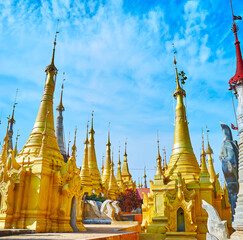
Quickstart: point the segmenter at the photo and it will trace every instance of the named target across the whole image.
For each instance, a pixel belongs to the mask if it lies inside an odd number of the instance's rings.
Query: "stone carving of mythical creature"
[[[120,214],[121,210],[119,206],[119,202],[117,201],[107,200],[102,203],[97,201],[91,200],[87,200],[85,201],[84,214],[84,218],[87,219],[101,219],[114,220],[119,220],[120,218]]]
[[[235,213],[235,209],[236,205],[238,190],[239,189],[238,182],[238,166],[239,148],[237,142],[238,141],[234,141],[232,135],[231,130],[228,125],[224,124],[225,123],[220,123],[224,136],[223,142],[221,148],[221,152],[220,157],[219,157],[222,163],[222,169],[226,183],[226,185],[229,195],[229,201],[231,205],[232,216],[232,220]]]
[[[92,200],[86,200],[85,203],[84,215],[85,219],[100,219],[101,217],[100,211],[96,201]]]
[[[116,220],[115,217],[115,209],[112,205],[112,202],[114,201],[110,200],[105,200],[102,204],[100,209],[101,217],[101,218],[106,219],[112,220]]]
[[[115,216],[116,220],[120,220],[120,216],[121,208],[119,206],[119,201],[113,201],[112,204],[112,206],[115,210]]]
[[[208,203],[206,201],[202,200],[202,206],[206,211],[208,214],[207,228],[208,228],[207,238],[205,239],[210,240],[226,240],[228,239],[227,236],[226,226],[225,225],[227,221],[224,220],[224,221],[221,220],[218,213],[214,207]]]

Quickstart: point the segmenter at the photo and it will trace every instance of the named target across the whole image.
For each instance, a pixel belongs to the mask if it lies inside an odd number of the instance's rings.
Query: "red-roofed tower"
[[[229,89],[234,91],[236,95],[238,100],[237,115],[237,121],[239,136],[240,134],[239,141],[239,175],[238,173],[239,178],[238,183],[239,181],[239,189],[236,206],[235,212],[234,221],[232,225],[235,230],[236,230],[233,234],[230,239],[243,239],[243,62],[241,53],[240,44],[237,34],[238,30],[238,26],[236,25],[235,20],[241,20],[241,17],[234,16],[231,0],[231,6],[233,21],[233,25],[232,30],[235,36],[235,44],[237,61],[236,68],[236,72],[234,76],[229,80]]]

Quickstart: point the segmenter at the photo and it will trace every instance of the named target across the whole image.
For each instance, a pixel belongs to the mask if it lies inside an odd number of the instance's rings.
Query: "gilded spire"
[[[131,189],[135,190],[136,189],[136,185],[135,184],[132,180],[132,177],[129,171],[127,159],[127,140],[125,143],[125,150],[123,164],[121,174],[124,186],[124,189]]]
[[[119,152],[118,150],[119,156],[118,164],[121,165],[120,156],[120,145],[119,148]]]
[[[65,77],[65,73],[63,71],[63,80],[61,93],[60,102],[56,109],[58,112],[58,114],[56,124],[56,135],[59,148],[62,155],[64,159],[64,162],[67,162],[67,156],[65,148],[64,139],[64,133],[63,118],[63,114],[62,112],[66,109],[64,109],[62,101],[63,95],[64,84],[63,84],[65,80],[64,75]]]
[[[147,188],[147,182],[146,177],[147,179],[146,171],[146,167],[144,167],[144,177],[143,175],[144,179],[144,188]]]
[[[54,168],[63,166],[64,162],[63,157],[60,152],[59,148],[55,134],[54,124],[53,107],[53,97],[55,88],[56,78],[57,71],[54,65],[54,52],[53,50],[52,62],[53,64],[49,65],[46,69],[47,77],[45,83],[44,92],[34,126],[30,135],[20,154],[17,156],[16,161],[20,163],[29,161],[38,163],[33,165],[32,171],[37,172],[47,169],[51,166]],[[49,158],[44,161],[36,158],[36,152],[41,149],[42,143],[42,133],[45,131],[48,136],[46,143],[46,150]],[[55,51],[56,37],[55,35],[54,46]],[[46,168],[40,167],[40,165],[46,166]],[[46,118],[48,110],[49,112],[47,119]],[[55,159],[55,164],[53,164],[53,159]]]
[[[8,145],[8,152],[10,148],[11,149],[13,150],[13,142],[12,138],[13,134],[13,126],[15,123],[14,115],[15,111],[15,108],[17,104],[17,100],[18,88],[16,90],[15,100],[13,106],[12,114],[11,117],[8,118],[9,129],[8,138],[9,136]]]
[[[206,154],[204,148],[204,133],[202,128],[202,144],[201,161],[201,170],[199,176],[200,182],[206,183],[210,181],[210,176],[207,168],[206,161],[206,157],[205,159]]]
[[[205,159],[206,152],[205,154],[204,145],[204,133],[202,128],[202,146],[201,157],[204,157]]]
[[[230,1],[231,2],[231,6],[233,22],[232,30],[235,36],[235,44],[237,61],[236,66],[236,72],[234,76],[229,80],[229,88],[230,90],[235,88],[235,85],[237,85],[243,82],[243,61],[241,52],[240,43],[238,39],[237,33],[238,31],[238,27],[236,23],[235,24],[235,20],[240,20],[243,18],[234,15],[233,12],[232,2]]]
[[[18,129],[16,137],[16,141],[14,150],[15,158],[18,153],[17,146],[18,139],[20,135],[19,136],[19,131]]]
[[[108,128],[108,138],[106,146],[108,147],[109,146],[110,147],[111,146],[110,139],[110,123],[109,121]]]
[[[170,174],[171,179],[175,180],[178,178],[176,173],[180,172],[185,180],[193,180],[197,179],[200,171],[200,169],[192,148],[189,132],[187,119],[186,115],[186,111],[183,98],[186,96],[185,90],[181,88],[178,75],[177,68],[177,61],[174,55],[175,72],[176,76],[176,89],[173,94],[173,95],[177,102],[175,112],[175,125],[174,140],[171,158],[168,166],[168,170],[166,171],[166,175]],[[170,183],[173,184],[173,182]]]
[[[160,150],[159,141],[159,134],[157,130],[157,138],[158,150],[158,154],[157,159],[160,159],[161,160]]]
[[[7,126],[7,128],[6,135],[5,135],[3,143],[2,148],[0,155],[0,160],[2,164],[5,164],[7,162],[8,146],[9,136],[8,138],[9,130],[9,126]]]
[[[159,134],[157,131],[157,139],[158,149],[157,164],[155,177],[157,178],[162,176],[162,172],[161,159],[160,151],[159,140]]]
[[[175,99],[178,94],[184,96],[186,96],[186,94],[185,90],[181,88],[178,75],[177,66],[177,62],[174,54],[174,61],[176,76],[176,89],[173,94],[174,98],[175,96]]]
[[[165,172],[168,168],[166,156],[166,151],[165,146],[163,150],[164,154],[164,163],[163,168]]]
[[[120,153],[120,145],[119,147],[119,152],[118,150],[119,154],[119,157],[117,171],[117,178],[116,176],[117,183],[119,187],[122,185],[123,179],[122,181],[121,168]]]
[[[102,173],[101,173],[103,176],[104,168],[104,153],[102,156],[102,169],[101,167]]]
[[[107,147],[106,154],[106,158],[104,167],[104,171],[102,175],[102,184],[105,188],[105,185],[109,183],[110,176],[111,160],[111,153],[110,146],[111,148],[110,137],[110,124],[109,122],[108,136],[108,140],[106,145]]]
[[[208,170],[210,177],[210,182],[213,183],[215,182],[215,179],[216,175],[215,170],[213,165],[213,161],[212,157],[213,151],[211,147],[209,142],[209,138],[207,134],[207,146],[206,153],[208,156],[208,160],[207,158],[208,164]]]
[[[127,145],[127,141],[125,141],[125,150],[124,157],[127,157],[127,152],[126,151]],[[125,162],[125,159],[124,160]]]
[[[70,131],[69,134],[68,144],[67,155],[67,159],[69,159],[70,155],[69,154],[70,142],[71,144],[70,137]]]
[[[92,190],[92,182],[89,170],[88,161],[88,128],[88,124],[87,122],[87,127],[86,138],[84,142],[85,146],[84,151],[83,161],[81,170],[80,174],[81,180],[81,186],[83,186],[84,190],[84,192],[88,191],[88,194],[91,194]]]
[[[84,143],[87,147],[89,143],[88,137],[88,133],[89,122],[89,120],[87,123],[86,136],[86,138]]]
[[[56,110],[60,111],[64,111],[65,109],[63,105],[63,101],[62,103],[63,97],[64,84],[65,78],[65,72],[63,72],[63,82],[61,88],[61,95],[59,104],[56,109]]]
[[[76,145],[76,141],[77,127],[75,129],[74,142],[72,148],[72,156],[75,160],[76,156],[76,152],[77,148]]]
[[[131,175],[129,171],[127,160],[127,148],[126,150],[127,146],[127,141],[125,141],[125,150],[123,163],[122,170],[122,174],[121,172],[123,180],[125,178],[129,178],[130,180],[131,176]]]
[[[53,45],[53,51],[52,55],[51,64],[47,66],[45,71],[47,72],[54,71],[55,74],[57,74],[57,69],[54,64],[55,52],[56,44],[57,34],[59,33],[58,30],[59,18],[57,21],[56,31]]]
[[[206,154],[213,154],[213,151],[209,143],[209,133],[208,135],[209,131],[207,127],[206,125],[207,133],[207,143]]]
[[[92,111],[91,125],[91,128],[89,133],[91,134],[95,134],[95,132],[93,128],[93,117],[94,111]]]
[[[95,150],[94,137],[95,132],[93,128],[93,115],[94,111],[92,111],[91,127],[89,132],[90,136],[89,139],[88,156],[88,160],[89,170],[92,181],[93,186],[93,190],[97,193],[101,193],[101,179],[100,174],[97,163]]]
[[[208,141],[206,150],[206,154],[213,154],[213,151],[209,143],[209,139]]]
[[[110,166],[110,173],[109,180],[108,191],[108,195],[109,199],[114,200],[116,200],[118,191],[119,191],[119,187],[118,187],[116,179],[114,175],[114,171],[113,168],[114,170],[113,156],[114,150],[112,153],[112,160]]]

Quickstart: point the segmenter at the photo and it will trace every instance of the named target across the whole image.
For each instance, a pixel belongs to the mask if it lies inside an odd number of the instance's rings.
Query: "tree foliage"
[[[100,196],[102,195],[97,195],[93,193],[89,196],[85,196],[87,197],[84,199],[89,200],[91,200],[103,202],[108,199],[105,197]]]
[[[134,191],[131,189],[126,189],[124,193],[122,193],[119,199],[120,205],[121,210],[125,212],[130,212],[140,206],[141,203],[137,196],[136,191]]]

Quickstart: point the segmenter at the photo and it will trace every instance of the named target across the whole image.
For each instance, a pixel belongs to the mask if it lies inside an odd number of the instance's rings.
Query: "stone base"
[[[82,221],[84,222],[82,223],[87,224],[111,224],[111,220],[103,219],[86,219]]]
[[[238,231],[234,232],[230,237],[230,240],[242,240],[243,238],[243,231]]]
[[[139,236],[139,240],[164,240],[165,238],[165,234],[161,234],[149,233],[140,233]]]
[[[151,233],[140,233],[140,240],[197,240],[197,236],[196,238],[197,233],[195,232],[166,232],[165,234]],[[206,237],[202,238],[205,239],[205,238]]]
[[[168,232],[167,231],[165,240],[178,240],[176,239],[185,240],[197,240],[196,235],[198,234],[195,232]]]
[[[35,232],[34,230],[24,229],[0,229],[0,237],[7,236],[15,235],[24,234],[34,234]]]
[[[11,235],[9,236],[5,236],[2,238],[10,240],[16,239],[27,240],[39,239],[44,240],[55,240],[59,239],[66,240],[74,239],[79,240],[85,240],[89,239],[96,240],[140,240],[139,237],[139,232],[137,231],[129,231],[129,232],[122,230],[124,229],[123,227],[129,228],[132,226],[114,225],[116,226],[108,225],[100,225],[102,224],[97,225],[93,225],[89,224],[84,226],[87,228],[87,232],[73,233],[74,232],[68,233],[43,233],[25,234],[21,234],[15,237]],[[2,230],[6,233],[8,232],[5,232],[10,230]],[[12,235],[13,230],[11,229],[10,235],[11,233]],[[1,236],[4,236],[0,234],[0,239],[2,239]],[[153,240],[151,239],[146,239],[149,240]],[[162,240],[160,239],[155,239],[158,240]],[[26,229],[23,230],[26,231]],[[1,234],[1,229],[0,232]]]
[[[166,227],[168,220],[168,218],[166,217],[153,217],[152,220],[152,222],[148,227],[146,232],[149,233],[161,234],[165,234],[167,230]]]

